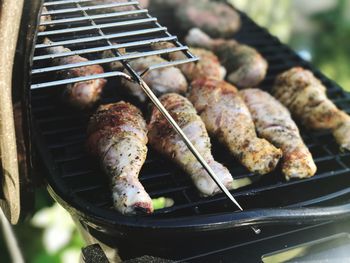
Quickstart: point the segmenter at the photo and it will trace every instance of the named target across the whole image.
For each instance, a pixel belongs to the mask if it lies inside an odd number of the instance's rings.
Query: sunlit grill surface
[[[71,196],[89,202],[92,208],[97,207],[108,209],[112,206],[108,181],[99,168],[97,162],[87,156],[84,146],[87,121],[91,113],[80,113],[62,105],[56,92],[60,88],[38,89],[38,83],[44,86],[55,80],[50,74],[41,74],[39,70],[52,71],[44,62],[49,58],[40,53],[41,46],[39,42],[35,58],[34,80],[32,95],[32,105],[35,119],[43,138],[54,167],[63,186],[70,190]],[[350,152],[339,152],[337,145],[329,132],[312,132],[302,129],[302,135],[314,157],[318,168],[317,176],[307,179],[286,182],[278,167],[275,172],[265,176],[259,181],[251,185],[231,192],[245,208],[254,208],[310,205],[326,201],[348,200],[350,189]],[[156,211],[153,216],[158,217],[194,216],[233,211],[232,206],[222,194],[207,199],[200,196],[187,175],[167,160],[150,149],[148,157],[140,175],[142,183],[153,198],[161,196],[173,198],[176,204],[172,207]],[[350,113],[350,97],[335,84],[298,57],[294,52],[256,25],[244,15],[242,15],[243,29],[235,36],[239,41],[253,46],[259,50],[268,61],[270,66],[267,76],[261,87],[266,90],[270,89],[274,79],[277,74],[293,66],[301,66],[311,69],[315,74],[328,88],[328,94],[339,107]],[[95,62],[105,65],[105,61],[98,60],[100,50],[112,48],[95,31],[94,26],[85,21],[57,24],[46,32],[40,33],[39,36],[50,35],[53,41],[62,41],[75,52],[95,60]],[[113,24],[121,25],[124,21],[106,17],[96,20],[100,26],[104,26],[104,33],[120,45],[129,45],[131,54],[133,49],[143,47],[146,53],[149,42],[141,45],[139,41],[151,42],[155,39],[148,40],[148,34],[138,33],[128,27],[120,26],[121,30],[111,30]],[[254,176],[228,155],[226,149],[214,141],[213,153],[216,159],[226,165],[235,178],[253,178]],[[88,1],[62,1],[44,3],[51,13],[51,6],[60,6],[54,10],[57,16],[52,23],[62,20],[59,10],[69,9],[69,15],[64,14],[65,19],[79,18],[82,14],[76,14],[77,2],[88,12]],[[118,79],[110,78],[102,102],[107,103],[119,100]],[[145,13],[142,13],[138,30],[144,30],[155,21]],[[156,26],[154,30],[159,30],[158,41],[162,38],[173,39],[160,27]],[[171,18],[165,18],[163,23],[171,25]],[[89,40],[95,37],[102,40]],[[183,32],[171,32],[180,35]],[[131,12],[141,12],[139,9]],[[65,2],[70,4],[56,4]],[[183,47],[178,45],[179,50]]]

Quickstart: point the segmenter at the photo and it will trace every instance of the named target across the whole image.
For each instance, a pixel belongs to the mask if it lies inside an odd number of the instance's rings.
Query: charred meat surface
[[[331,130],[338,144],[344,149],[350,150],[350,116],[342,110],[338,109],[334,103],[327,97],[325,86],[313,75],[311,71],[299,67],[295,67],[279,75],[276,80],[273,90],[273,95],[289,109],[293,115],[301,121],[306,127],[317,130],[327,129]]]
[[[266,139],[277,147],[281,148],[283,152],[283,156],[282,171],[288,181],[290,178],[305,178],[313,176],[316,172],[316,166],[309,150],[302,140],[298,127],[292,119],[289,111],[278,101],[268,93],[258,89],[246,89],[239,92],[251,112],[259,136]]]
[[[63,95],[65,101],[77,108],[82,109],[91,108],[97,103],[101,96],[102,91],[107,81],[101,78],[102,79],[97,79],[79,82],[71,84],[65,85]],[[99,65],[90,65],[92,66],[87,66],[69,69],[60,72],[63,78],[74,78],[99,74],[103,74],[104,72],[103,68]],[[77,55],[72,56],[55,58],[52,61],[52,65],[55,66],[79,63],[88,61],[88,59],[82,57]],[[67,52],[71,51],[71,50],[62,46],[53,46],[45,49],[46,54],[55,54]],[[43,43],[48,44],[53,43],[47,38],[45,38]]]
[[[241,44],[234,40],[218,39],[213,39],[197,28],[193,28],[189,33],[186,38],[187,45],[200,47],[212,50],[219,58],[221,63],[224,65],[227,71],[227,80],[238,87],[241,88],[253,87],[257,85],[265,78],[268,66],[267,62],[258,51],[251,47],[243,44]]]
[[[88,136],[87,145],[88,151],[93,155],[99,158],[101,166],[110,179],[112,190],[112,195],[114,203],[114,207],[123,214],[133,214],[141,212],[146,213],[153,213],[152,200],[138,179],[139,173],[145,161],[147,154],[147,133],[146,124],[140,111],[134,106],[128,103],[122,101],[117,103],[100,106],[96,113],[90,119],[87,132]]]
[[[266,140],[257,137],[252,117],[247,107],[234,86],[224,81],[209,79],[199,79],[191,83],[191,90],[189,96],[190,100],[194,105],[206,126],[208,132],[214,136],[229,149],[233,156],[235,156],[249,171],[260,174],[265,174],[274,170],[282,154],[280,149],[275,147]]]
[[[221,2],[217,2],[206,0],[187,0],[183,4],[176,7],[175,15],[180,27],[184,30],[188,30],[195,27],[198,27],[212,37],[230,37],[240,29],[241,23],[239,14],[232,7],[225,3]]]
[[[190,48],[189,51],[200,59],[197,63],[188,63],[177,66],[186,77],[189,82],[193,81],[193,80],[198,78],[209,77],[215,79],[222,79],[225,77],[226,71],[224,67],[222,67],[217,56],[212,52],[208,50],[200,48]],[[167,54],[166,59],[169,59],[171,61],[177,61],[187,59],[186,55],[182,52],[174,52]],[[152,47],[156,50],[161,49],[172,48],[176,46],[172,43],[168,42],[162,42],[154,44]]]
[[[159,96],[163,94],[175,92],[176,93],[184,94],[187,90],[188,86],[186,79],[179,69],[174,67],[167,67],[165,68],[155,69],[148,72],[143,78],[143,79],[156,95]],[[131,67],[139,73],[141,73],[153,65],[168,62],[162,58],[158,56],[149,56],[140,58],[130,61]],[[142,103],[147,100],[147,96],[142,89],[138,83],[122,79],[122,85],[126,92],[135,97]]]
[[[154,106],[153,108],[150,121],[148,126],[149,130],[149,140],[152,147],[172,160],[180,166],[185,172],[191,176],[193,182],[202,195],[209,196],[218,193],[220,189],[190,151],[177,133],[173,129],[172,127],[159,111]],[[189,139],[214,171],[224,185],[229,189],[235,188],[233,179],[227,168],[214,160],[211,151],[211,145],[209,137],[204,124],[200,117],[197,115],[196,111],[190,101],[178,94],[171,93],[164,95],[160,98],[161,102],[182,129]]]

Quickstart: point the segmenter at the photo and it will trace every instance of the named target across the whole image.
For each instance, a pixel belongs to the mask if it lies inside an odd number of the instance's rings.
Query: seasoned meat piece
[[[283,152],[283,157],[282,170],[287,180],[294,178],[305,178],[313,176],[316,172],[316,167],[311,154],[301,138],[298,127],[292,119],[290,113],[282,104],[269,94],[259,89],[248,89],[240,91],[240,94],[248,107],[253,117],[256,128],[259,136],[266,139],[277,147],[281,148]]]
[[[271,172],[276,166],[282,155],[281,150],[276,148],[266,140],[258,138],[255,129],[253,121],[249,111],[235,87],[224,81],[208,79],[199,79],[191,83],[192,88],[189,95],[189,99],[194,105],[206,126],[208,132],[214,136],[230,150],[230,151],[249,171],[260,174],[265,174]]]
[[[201,59],[195,63],[188,63],[177,66],[186,77],[189,82],[193,81],[194,79],[206,77],[222,80],[225,77],[226,71],[221,65],[217,56],[213,53],[211,51],[199,48],[190,48],[190,52]],[[167,54],[166,59],[173,61],[185,60],[188,57],[182,52],[174,52]],[[172,48],[176,46],[172,43],[168,42],[161,42],[153,45],[153,49],[157,50],[161,49]]]
[[[171,159],[181,167],[186,172],[191,176],[192,180],[197,188],[203,195],[208,196],[213,195],[221,191],[214,181],[193,155],[179,136],[159,111],[153,106],[151,118],[148,126],[149,130],[149,140],[151,145],[159,152]],[[161,96],[160,100],[164,106],[182,129],[189,139],[214,171],[224,185],[229,189],[235,188],[233,178],[227,169],[221,164],[215,161],[211,153],[211,143],[204,124],[191,103],[185,98],[177,94],[172,93]]]
[[[143,78],[143,79],[157,96],[168,93],[174,92],[178,93],[183,94],[187,91],[188,85],[186,79],[178,68],[172,67],[167,67],[165,68],[155,69],[148,72]],[[163,63],[167,62],[167,61],[157,56],[149,56],[140,58],[130,61],[131,67],[138,72],[141,73],[152,65]],[[132,82],[128,80],[123,79],[122,82],[123,87],[127,90],[127,92],[134,96],[141,102],[146,102],[147,96],[139,85],[138,83]]]
[[[147,133],[146,124],[140,111],[134,106],[128,103],[122,101],[117,103],[100,106],[96,113],[91,117],[87,132],[88,136],[87,145],[88,151],[93,155],[99,158],[101,166],[110,179],[112,190],[112,196],[114,203],[114,207],[123,214],[134,214],[138,212],[151,213],[153,212],[152,200],[139,181],[138,177],[147,155]]]
[[[106,13],[128,11],[134,10],[136,9],[133,4],[129,6],[113,7],[101,9],[93,10],[94,13]],[[94,6],[98,5],[109,4],[118,3],[129,2],[129,0],[95,0],[91,2],[88,2],[88,5]],[[149,0],[138,0],[141,7],[143,8],[147,8],[149,5]]]
[[[241,23],[239,14],[235,11],[232,7],[225,3],[221,3],[207,0],[189,0],[184,2],[181,6],[176,7],[175,15],[180,27],[184,30],[188,30],[194,27],[198,27],[212,37],[230,37],[240,29]]]
[[[71,84],[67,84],[64,89],[64,100],[74,107],[82,109],[89,108],[95,105],[100,98],[103,89],[107,81],[104,79],[97,79],[93,80],[85,81]],[[59,72],[65,78],[73,78],[94,75],[99,74],[103,74],[104,72],[103,68],[99,65],[91,65],[93,66],[88,66],[70,69]],[[56,58],[52,60],[52,66],[71,64],[84,62],[89,60],[77,55],[72,56]],[[49,54],[55,54],[59,53],[70,52],[70,49],[66,48],[62,46],[57,46],[53,47],[45,48],[45,52]],[[44,44],[50,44],[51,42],[48,38],[44,38]]]
[[[186,41],[188,45],[210,49],[219,56],[220,61],[226,68],[228,74],[227,77],[228,81],[240,88],[252,87],[258,85],[265,77],[267,71],[268,65],[267,61],[253,48],[247,45],[241,44],[234,40],[216,39],[212,39],[199,29],[195,28],[190,31],[186,38]]]
[[[116,61],[109,63],[108,66],[111,71],[123,71],[125,67],[124,66],[121,61]],[[107,50],[102,53],[102,58],[110,58],[117,57],[113,54],[116,54],[111,50]],[[117,50],[120,54],[121,55],[125,55],[126,53],[125,47]],[[113,43],[113,45],[117,45],[117,43]]]
[[[152,0],[149,2],[151,2],[150,6],[153,8],[159,9],[170,8],[174,8],[172,9],[179,7],[177,8],[182,8],[184,4],[191,0]]]
[[[44,15],[46,16],[41,16],[40,19],[40,24],[42,23],[51,21],[51,16],[49,15]],[[46,26],[44,25],[40,26],[39,27],[39,32],[42,32],[46,30]],[[42,8],[42,12],[44,13],[48,12],[47,8],[45,6]]]
[[[339,110],[333,102],[326,96],[326,89],[318,79],[311,72],[300,67],[295,67],[279,75],[276,80],[273,90],[273,95],[289,109],[293,115],[297,118],[306,126],[312,129],[327,129],[331,130],[338,144],[344,149],[350,150],[350,116],[343,111]]]

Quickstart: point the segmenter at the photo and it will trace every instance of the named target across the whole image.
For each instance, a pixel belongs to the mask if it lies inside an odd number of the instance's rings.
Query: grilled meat
[[[216,39],[211,38],[199,29],[195,28],[190,31],[186,38],[187,44],[212,50],[219,58],[221,63],[225,66],[228,74],[226,80],[240,88],[252,87],[258,85],[265,77],[267,71],[268,65],[267,61],[253,48],[247,45],[241,44],[234,40]]]
[[[188,85],[186,79],[178,68],[172,67],[167,67],[165,68],[155,69],[147,73],[143,78],[143,79],[157,96],[167,93],[175,92],[182,94],[187,91]],[[140,58],[130,61],[131,67],[138,72],[141,73],[148,68],[153,65],[167,62],[167,61],[158,56],[149,56]],[[134,96],[141,102],[146,102],[147,96],[142,89],[138,83],[132,82],[128,80],[123,79],[122,82],[123,87],[127,90],[128,93]]]
[[[185,171],[190,175],[196,187],[203,195],[208,196],[218,193],[220,189],[190,151],[185,144],[158,110],[154,106],[148,127],[149,129],[149,140],[151,145],[159,152],[170,158],[176,163]],[[189,139],[214,171],[221,181],[227,188],[231,189],[235,187],[233,179],[228,170],[221,164],[215,161],[211,153],[211,143],[204,124],[189,100],[177,94],[172,93],[161,96],[160,100],[164,106],[182,129]]]
[[[251,112],[259,136],[266,139],[277,147],[281,148],[283,152],[283,156],[282,171],[288,181],[290,178],[305,178],[313,176],[316,172],[316,167],[311,154],[301,138],[298,127],[292,119],[290,113],[282,104],[269,94],[259,89],[248,89],[240,91],[240,94]]]
[[[99,79],[84,81],[66,85],[64,91],[64,100],[74,107],[81,109],[90,108],[95,105],[100,98],[103,88],[107,81],[103,78]],[[82,67],[69,69],[60,72],[63,78],[74,78],[93,75],[105,73],[103,69],[100,65],[93,65]],[[88,59],[82,57],[77,55],[72,56],[55,58],[52,61],[52,65],[54,66],[78,63],[88,61]],[[56,46],[54,47],[45,48],[45,52],[49,54],[55,54],[67,52],[71,50],[62,46]],[[43,43],[48,44],[53,43],[47,38],[45,38]]]
[[[183,4],[176,7],[175,16],[181,28],[186,31],[194,27],[198,27],[209,35],[213,37],[230,37],[240,29],[241,23],[239,14],[231,7],[227,4],[206,0],[197,1],[199,0],[187,0]]]
[[[300,67],[295,67],[279,75],[276,80],[273,90],[274,96],[288,108],[295,117],[299,119],[306,126],[312,129],[327,129],[331,130],[338,144],[344,149],[350,150],[350,116],[343,111],[339,110],[336,106],[327,96],[326,89],[318,79],[311,72]]]
[[[226,71],[221,65],[216,55],[213,53],[211,51],[199,48],[190,48],[190,52],[201,59],[195,63],[188,63],[177,66],[186,77],[189,82],[193,81],[195,79],[199,78],[208,77],[216,79],[222,79],[225,77]],[[182,52],[173,52],[166,55],[166,59],[173,61],[185,60],[188,57]],[[153,49],[157,50],[160,49],[172,48],[176,46],[172,42],[160,42],[153,45]]]
[[[102,167],[105,173],[109,176],[112,188],[114,207],[123,214],[134,214],[138,212],[153,213],[152,200],[139,181],[138,176],[146,158],[147,152],[147,133],[146,124],[140,111],[134,106],[128,103],[122,101],[117,103],[100,106],[96,113],[91,117],[87,131],[88,137],[87,146],[90,153],[99,158]]]
[[[43,23],[51,21],[51,16],[49,15],[43,15],[45,16],[41,16],[40,19],[40,24]],[[39,32],[42,32],[46,30],[46,26],[44,25],[40,25],[39,28]],[[44,13],[48,12],[47,8],[45,7],[42,8],[42,13]]]
[[[253,121],[249,111],[235,87],[224,81],[209,79],[199,79],[191,83],[192,88],[189,95],[189,99],[194,105],[206,126],[208,132],[214,136],[230,150],[230,151],[249,171],[260,174],[265,174],[271,172],[276,166],[282,155],[281,150],[276,148],[266,140],[258,138],[255,129]]]
[[[188,2],[190,0],[150,0],[151,4],[149,5],[153,8],[159,9],[170,8],[174,9],[178,7],[181,8],[182,8],[184,4]]]
[[[122,62],[118,61],[115,61],[107,64],[108,68],[112,71],[123,71],[125,67],[124,66]],[[102,52],[102,58],[112,58],[116,57],[114,52],[111,50],[107,50]],[[122,48],[117,50],[121,56],[126,54],[126,49],[124,48]],[[113,45],[117,45],[117,43],[113,43]]]

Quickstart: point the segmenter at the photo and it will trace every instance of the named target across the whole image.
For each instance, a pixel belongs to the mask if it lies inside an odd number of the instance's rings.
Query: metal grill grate
[[[148,10],[140,8],[138,1],[128,1],[103,4],[103,1],[84,0],[48,1],[44,3],[45,10],[41,13],[41,17],[50,17],[50,19],[42,19],[40,26],[47,27],[45,31],[38,33],[38,40],[35,48],[34,63],[32,73],[34,79],[30,89],[36,89],[50,87],[101,78],[109,78],[120,76],[120,72],[105,70],[105,73],[76,78],[64,79],[57,79],[59,71],[98,64],[103,66],[113,62],[121,61],[134,79],[138,75],[143,75],[148,69],[143,72],[136,72],[127,64],[130,60],[153,55],[159,55],[173,52],[182,51],[186,54],[187,58],[182,60],[172,61],[151,65],[150,69],[179,65],[197,60],[198,59],[188,52],[188,47],[183,45],[163,27],[149,14]],[[80,55],[86,57],[90,61],[56,66],[50,66],[50,61],[55,58],[69,57],[73,55]],[[43,49],[57,46],[63,46],[72,50],[68,52],[53,54],[43,54]],[[151,44],[165,41],[172,41],[176,47],[157,50],[151,50]],[[102,51],[113,51],[114,57],[102,58]],[[42,43],[46,36],[50,39],[52,43]],[[120,49],[126,50],[121,55]]]
[[[54,179],[68,189],[72,198],[86,201],[93,207],[108,209],[112,204],[107,180],[98,167],[97,163],[86,155],[84,147],[86,126],[89,114],[73,112],[63,107],[58,100],[53,89],[34,89],[32,93],[32,105],[35,118],[52,160],[59,177]],[[254,208],[309,205],[325,202],[339,202],[349,198],[350,190],[350,152],[340,152],[330,133],[326,132],[313,132],[302,130],[302,135],[313,155],[318,168],[316,176],[308,179],[285,182],[279,168],[274,172],[261,178],[260,182],[231,192],[246,208]],[[159,210],[152,217],[171,217],[197,215],[204,215],[227,212],[232,212],[232,206],[223,194],[208,198],[201,198],[188,176],[161,156],[150,150],[148,157],[140,175],[141,181],[152,197],[166,196],[174,199],[175,203],[174,207]],[[270,66],[266,80],[262,84],[262,89],[269,90],[277,74],[291,67],[299,65],[312,70],[328,89],[328,95],[339,107],[350,113],[350,96],[334,83],[297,56],[292,50],[282,44],[265,30],[260,28],[243,14],[242,21],[243,27],[236,37],[239,41],[253,46],[259,50],[268,61]],[[228,167],[232,175],[237,178],[251,178],[255,175],[249,173],[237,162],[227,155],[227,151],[214,141],[213,153],[216,159]],[[118,100],[117,93],[113,89],[105,94],[103,102],[109,102]],[[162,23],[172,23],[165,19]],[[115,82],[111,82],[107,85],[113,86]],[[181,36],[183,32],[174,32]],[[50,1],[47,6],[52,6]],[[110,23],[105,19],[106,24]]]

